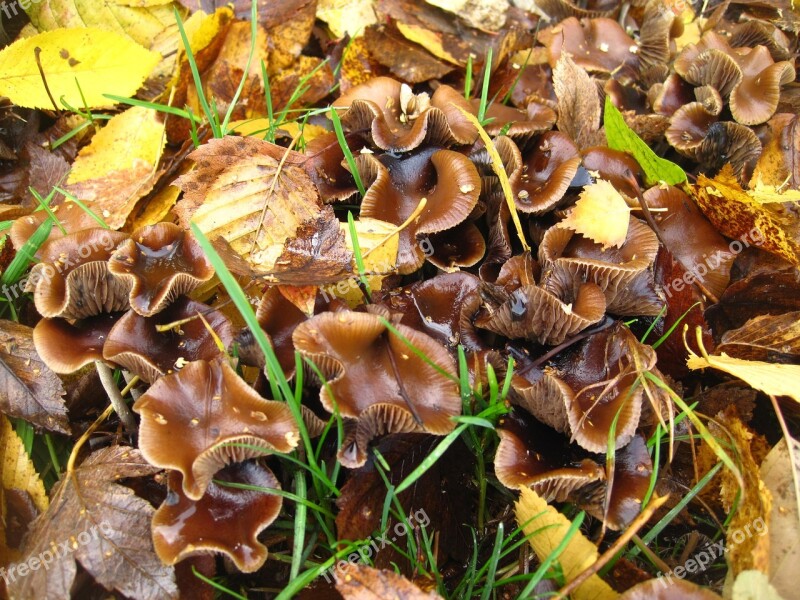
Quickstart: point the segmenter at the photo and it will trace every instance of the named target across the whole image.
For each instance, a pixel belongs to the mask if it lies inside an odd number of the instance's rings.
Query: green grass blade
[[[335,108],[330,107],[330,116],[338,142],[344,154],[345,158],[358,190],[362,198],[365,196],[366,192],[358,170],[351,150],[350,150],[345,137],[339,116]]]

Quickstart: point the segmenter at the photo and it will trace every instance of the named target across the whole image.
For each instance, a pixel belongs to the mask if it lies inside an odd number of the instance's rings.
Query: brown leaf
[[[425,592],[406,578],[391,571],[383,569],[379,570],[363,565],[349,563],[344,568],[336,570],[336,588],[346,600],[385,600],[389,598],[400,600],[435,600],[443,598],[433,591]]]
[[[750,320],[740,328],[726,332],[716,350],[718,354],[723,352],[736,358],[774,362],[796,362],[800,356],[800,310],[775,316],[771,315],[763,315]]]
[[[558,100],[558,129],[571,137],[579,147],[584,148],[591,146],[600,125],[601,107],[597,87],[592,79],[585,70],[577,65],[568,55],[564,54],[560,57],[553,70],[554,89]]]
[[[34,347],[31,328],[11,321],[0,320],[0,412],[29,421],[35,426],[62,433],[69,433],[70,429],[63,397],[65,390],[61,381],[55,373],[42,362]]]
[[[76,560],[101,584],[129,597],[158,600],[177,597],[174,570],[161,564],[154,551],[150,533],[150,521],[155,511],[148,502],[136,496],[131,489],[114,483],[122,478],[146,476],[158,471],[145,462],[138,450],[114,445],[94,453],[72,472],[65,474],[55,488],[49,509],[34,522],[23,551],[23,556],[38,557],[45,568],[29,569],[26,575],[22,571],[33,559],[19,565],[8,587],[10,598],[44,598],[51,600],[70,598],[70,590],[77,571]]]
[[[365,32],[365,41],[370,55],[380,63],[389,68],[392,74],[409,84],[413,84],[440,78],[453,70],[453,66],[444,63],[433,56],[418,45],[408,41],[393,27],[382,25],[375,25],[367,28]]]

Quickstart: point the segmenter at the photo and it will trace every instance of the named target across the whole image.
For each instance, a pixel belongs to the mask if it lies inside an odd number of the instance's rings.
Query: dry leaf
[[[65,390],[61,381],[55,373],[41,361],[34,347],[31,328],[11,321],[0,320],[0,411],[12,417],[22,418],[38,427],[63,433],[69,433],[69,425],[63,397]]]
[[[606,249],[612,246],[621,247],[626,241],[630,217],[630,210],[624,199],[610,182],[603,180],[599,180],[594,184],[585,186],[580,198],[566,218],[560,222],[559,226],[571,229],[600,244]]]
[[[491,31],[498,31],[503,27],[506,21],[506,13],[509,7],[509,0],[425,0],[430,4],[454,14],[462,19],[471,27]]]
[[[20,39],[0,52],[0,95],[8,96],[15,105],[36,108],[54,108],[46,88],[42,84],[42,77],[37,60],[46,76],[50,94],[55,100],[62,97],[71,106],[93,108],[112,105],[112,101],[103,95],[109,93],[125,96],[133,95],[162,57],[148,50],[119,33],[88,28],[78,29],[60,29],[39,34],[33,37]]]
[[[554,89],[558,100],[558,129],[570,136],[575,143],[581,148],[585,148],[594,144],[595,135],[599,129],[602,110],[596,84],[584,69],[578,66],[567,53],[562,53],[553,70]]]
[[[740,359],[787,363],[796,361],[800,356],[800,310],[779,315],[764,315],[756,317],[748,321],[740,328],[727,331],[722,337],[721,342],[716,348],[716,352],[724,352],[729,355]]]
[[[726,236],[751,241],[763,240],[759,247],[796,265],[800,265],[800,242],[798,241],[796,220],[783,215],[772,205],[765,205],[755,201],[739,184],[729,163],[713,180],[702,174],[698,176],[697,184],[692,186],[693,196],[699,207],[710,221]]]
[[[365,29],[376,22],[376,18],[373,8],[373,0],[319,0],[316,9],[316,17],[327,24],[334,36],[341,38],[347,34],[353,37],[362,35]]]
[[[526,535],[539,560],[545,560],[561,543],[570,526],[570,522],[554,508],[550,506],[535,492],[522,486],[520,500],[515,504],[517,521]],[[573,536],[557,560],[560,564],[566,582],[571,581],[598,559],[597,547],[578,531]],[[619,597],[617,593],[597,575],[593,575],[575,591],[572,596],[577,600],[609,600]]]
[[[689,357],[686,365],[692,370],[702,369],[710,367],[723,371],[746,382],[750,386],[769,395],[779,396],[786,395],[800,403],[800,389],[797,384],[800,379],[800,365],[777,364],[758,361],[743,360],[731,357],[724,353],[718,356],[708,354],[703,346],[698,327],[698,346],[702,356],[697,355],[687,346]]]
[[[347,563],[343,568],[335,570],[336,588],[345,600],[438,600],[443,597],[434,592],[424,592],[416,585],[401,575],[385,569],[377,569],[364,565],[353,563]]]
[[[118,479],[150,475],[159,470],[145,463],[138,450],[114,445],[94,453],[72,472],[64,475],[54,489],[50,508],[35,521],[26,540],[23,555],[50,561],[47,568],[29,569],[27,576],[16,570],[17,576],[8,586],[10,599],[44,598],[51,600],[70,598],[70,590],[77,571],[76,559],[101,584],[110,590],[114,589],[129,597],[158,600],[178,597],[173,568],[163,566],[155,553],[150,533],[150,522],[155,510],[148,502],[136,496],[131,489],[115,483]]]

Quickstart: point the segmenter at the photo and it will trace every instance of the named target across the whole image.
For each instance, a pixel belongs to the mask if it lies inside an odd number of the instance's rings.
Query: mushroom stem
[[[114,380],[112,372],[108,366],[99,360],[95,360],[95,364],[101,383],[109,398],[110,402],[127,432],[132,435],[136,433],[137,427],[133,413],[125,402]]]
[[[388,331],[384,331],[384,335],[386,336],[386,349],[395,378],[398,384],[399,392],[401,396],[407,405],[415,421],[420,427],[424,427],[422,420],[411,401],[401,379],[395,356],[390,344],[390,340]]]

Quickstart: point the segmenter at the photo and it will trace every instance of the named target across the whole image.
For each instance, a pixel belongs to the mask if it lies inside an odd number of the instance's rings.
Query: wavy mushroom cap
[[[399,244],[397,260],[398,271],[402,274],[410,273],[421,267],[426,258],[424,250],[418,239],[424,235],[442,232],[455,227],[465,221],[477,204],[481,189],[481,182],[477,170],[471,161],[464,155],[453,151],[434,147],[426,147],[402,155],[384,154],[379,156],[365,155],[358,157],[357,164],[361,177],[368,189],[361,206],[361,216],[401,225],[414,213],[422,199],[426,198],[426,205],[417,217],[399,233]]]
[[[216,473],[229,464],[259,457],[272,452],[289,452],[298,444],[299,433],[291,412],[286,403],[266,400],[243,381],[225,360],[206,361],[200,360],[188,364],[181,371],[160,378],[134,404],[133,409],[141,415],[139,439],[141,452],[150,464],[163,468],[178,470],[182,473],[183,493],[193,501],[203,496]]]
[[[162,310],[178,296],[189,293],[202,283],[211,279],[214,274],[214,270],[195,238],[188,232],[174,224],[165,222],[137,229],[114,253],[109,262],[109,271],[115,276],[130,284],[130,307],[142,316],[151,316]]]
[[[228,318],[222,313],[204,304],[182,297],[162,311],[150,317],[144,317],[133,311],[127,312],[110,331],[103,350],[103,357],[126,368],[148,383],[152,383],[161,377],[180,369],[183,364],[198,360],[212,360],[222,355],[233,339],[232,327]],[[165,331],[158,331],[159,326],[177,324]],[[222,350],[217,346],[215,334],[223,346]],[[214,331],[213,336],[205,323]]]
[[[758,137],[750,127],[732,121],[714,122],[709,128],[707,134],[696,151],[695,158],[706,171],[714,173],[723,168],[726,164],[730,164],[736,176],[742,184],[750,179],[750,175],[762,152],[762,144]]]
[[[350,90],[333,103],[334,108],[349,108],[341,116],[342,125],[349,132],[368,134],[376,146],[390,152],[407,152],[424,144],[446,146],[472,144],[478,137],[476,128],[464,117],[459,108],[469,111],[469,104],[459,92],[447,85],[440,86],[430,98],[427,93],[414,94],[407,85],[387,77],[377,77]]]
[[[339,459],[346,467],[355,468],[364,464],[367,457],[366,448],[369,441],[378,435],[393,433],[425,432],[441,435],[451,432],[455,425],[451,418],[461,413],[461,403],[457,382],[443,373],[455,375],[455,362],[447,350],[433,338],[401,324],[395,326],[399,333],[424,354],[438,369],[422,359],[399,337],[388,329],[378,314],[342,311],[317,315],[296,327],[293,336],[294,345],[301,354],[314,362],[329,383],[320,390],[320,399],[324,408],[332,413],[337,409],[342,416],[354,420],[348,423],[344,444],[339,452]]]
[[[693,97],[692,86],[676,73],[672,73],[661,83],[655,83],[648,91],[648,99],[655,113],[667,116],[673,115],[678,109],[692,101]]]
[[[576,64],[590,72],[608,73],[617,72],[625,66],[635,72],[639,69],[638,45],[615,20],[607,18],[596,18],[580,21],[574,16],[540,32],[538,38],[541,43],[547,47],[549,63],[554,68],[563,52],[569,53]]]
[[[493,102],[486,108],[485,117],[489,122],[483,127],[490,136],[495,137],[502,134],[512,139],[519,145],[524,147],[529,140],[535,136],[551,130],[555,124],[557,117],[556,112],[550,108],[534,102],[529,103],[528,108],[524,110],[505,105],[499,102]],[[477,116],[481,100],[476,98],[470,101],[471,112]]]
[[[610,182],[614,188],[632,198],[637,197],[627,178],[631,174],[641,186],[644,179],[644,174],[638,162],[630,155],[624,152],[605,147],[591,147],[584,150],[582,160],[584,168],[593,173],[597,173],[599,178]]]
[[[42,247],[39,254],[42,261],[32,267],[25,291],[33,291],[36,308],[43,317],[50,318],[80,319],[100,314],[127,310],[130,286],[127,282],[118,280],[109,273],[107,262],[116,247],[127,238],[126,234],[101,228],[82,230],[81,231],[51,240]]]
[[[112,328],[121,317],[123,313],[99,314],[79,320],[73,324],[62,318],[43,319],[38,322],[33,331],[33,340],[38,355],[50,369],[59,374],[69,374],[96,360],[103,360],[103,348]]]
[[[711,126],[718,121],[715,114],[709,111],[703,102],[696,101],[687,104],[677,109],[670,118],[670,123],[665,136],[670,145],[681,154],[690,158],[696,158],[698,149],[707,135]]]
[[[282,496],[257,490],[233,487],[214,482],[210,483],[203,497],[198,500],[189,499],[182,491],[180,472],[170,470],[167,482],[167,496],[152,518],[152,536],[156,553],[165,564],[172,565],[188,557],[202,554],[219,553],[228,556],[241,572],[249,573],[257,570],[265,563],[268,556],[267,548],[257,539],[258,535],[276,519],[282,506]],[[217,480],[267,489],[280,490],[281,486],[270,469],[253,460],[225,467],[214,476]]]

